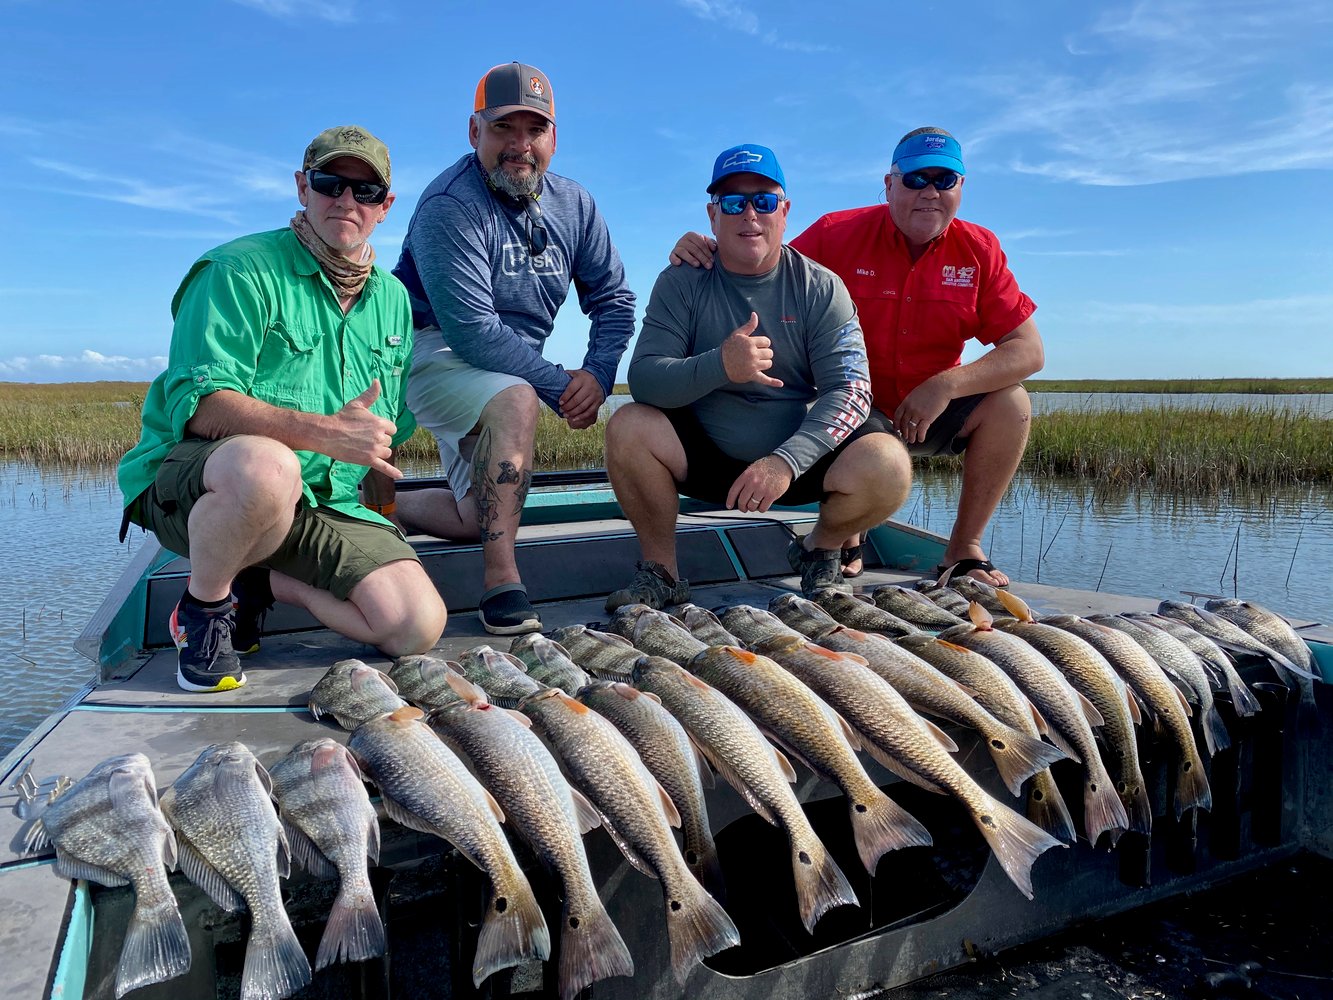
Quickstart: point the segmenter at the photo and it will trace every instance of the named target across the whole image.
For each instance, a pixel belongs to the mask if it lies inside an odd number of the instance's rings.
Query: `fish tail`
[[[1218,751],[1228,749],[1231,744],[1229,733],[1222,718],[1215,705],[1210,703],[1207,710],[1201,719],[1205,740],[1210,756],[1214,756]]]
[[[1237,715],[1243,717],[1249,717],[1261,711],[1261,705],[1240,676],[1233,670],[1227,670],[1225,674],[1226,681],[1233,707]]]
[[[867,872],[873,875],[880,858],[889,851],[909,846],[929,846],[933,842],[930,833],[918,820],[886,794],[872,786],[870,794],[848,798],[851,822],[858,853]]]
[[[581,916],[570,914],[567,903],[562,914],[558,979],[560,996],[564,1000],[570,1000],[589,984],[613,976],[632,976],[634,972],[633,960],[619,932],[599,900],[593,895],[594,910]]]
[[[128,992],[143,986],[172,979],[188,971],[191,961],[191,950],[185,926],[175,900],[168,889],[168,897],[156,905],[149,904],[140,899],[136,904],[127,929],[115,980],[115,995],[118,999]]]
[[[692,968],[705,957],[740,944],[740,935],[732,920],[719,903],[693,878],[682,878],[675,891],[667,890],[667,924],[673,973],[678,983],[683,985]]]
[[[691,825],[684,830],[684,845],[683,856],[690,871],[700,883],[716,900],[726,904],[725,881],[716,845],[706,822]]]
[[[360,961],[383,955],[386,947],[385,930],[373,895],[368,884],[352,887],[344,884],[333,904],[317,951],[315,969],[320,970],[336,962]]]
[[[293,930],[286,912],[279,907],[270,927],[262,928],[253,926],[247,947],[242,974],[241,1000],[288,996],[309,983],[312,977],[311,967]]]
[[[1062,841],[1072,844],[1077,838],[1072,818],[1050,770],[1043,770],[1033,776],[1027,797],[1026,812],[1028,819]]]
[[[1119,794],[1128,817],[1130,830],[1144,834],[1150,834],[1152,825],[1152,809],[1145,781],[1140,773],[1134,773],[1124,791]]]
[[[1033,899],[1031,869],[1037,858],[1050,848],[1067,846],[1049,833],[990,796],[986,796],[986,811],[974,817],[977,826],[1008,877],[1026,898]]]
[[[806,838],[792,838],[792,860],[799,912],[807,932],[812,932],[816,923],[828,910],[841,905],[861,905],[846,877],[817,836],[810,830]]]
[[[1188,808],[1212,809],[1211,791],[1201,761],[1195,752],[1181,760],[1176,777],[1175,809],[1178,820]]]
[[[1317,736],[1322,730],[1317,703],[1315,699],[1314,686],[1312,681],[1302,678],[1296,678],[1300,691],[1297,709],[1297,732],[1300,737],[1310,737]]]
[[[986,738],[985,742],[1000,776],[1013,795],[1020,796],[1022,784],[1025,780],[1059,760],[1067,759],[1066,753],[1060,748],[1010,727],[1005,727],[1004,731],[992,734]]]
[[[550,955],[550,932],[526,878],[515,882],[512,893],[502,894],[494,884],[487,902],[487,912],[481,927],[473,969],[474,986],[480,986],[481,982],[497,970],[518,965],[534,959],[547,960]]]
[[[1096,772],[1087,774],[1084,785],[1085,833],[1090,844],[1095,846],[1101,835],[1107,831],[1113,831],[1114,837],[1119,837],[1117,832],[1129,829],[1129,818],[1112,781],[1103,768],[1099,768]]]

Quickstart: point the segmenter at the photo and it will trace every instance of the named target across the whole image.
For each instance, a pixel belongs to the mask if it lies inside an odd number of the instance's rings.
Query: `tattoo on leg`
[[[499,496],[489,470],[491,450],[490,429],[486,428],[481,433],[473,459],[473,488],[476,498],[477,514],[480,536],[483,543],[494,541],[503,536],[504,531],[492,531],[492,526],[499,514]]]
[[[522,474],[515,492],[515,514],[521,514],[524,505],[531,486],[532,478],[532,470],[525,470]]]
[[[519,479],[518,471],[512,462],[502,460],[499,464],[500,472],[496,480],[497,484],[517,483]]]

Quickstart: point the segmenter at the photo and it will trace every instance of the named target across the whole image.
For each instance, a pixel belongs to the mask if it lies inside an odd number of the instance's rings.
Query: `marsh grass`
[[[1148,408],[1139,410],[1059,411],[1035,417],[1023,468],[1029,475],[1077,477],[1104,486],[1144,484],[1192,495],[1233,486],[1270,486],[1333,482],[1333,419],[1302,411],[1246,406],[1223,409]],[[147,384],[102,382],[47,385],[0,382],[0,455],[34,462],[113,463],[139,439],[141,403]],[[604,465],[604,430],[608,408],[596,426],[573,433],[552,413],[543,409],[539,422],[534,463],[538,469],[588,468]],[[434,441],[421,429],[404,447],[404,459],[427,463],[438,460]],[[944,458],[927,464],[944,468],[955,464]]]
[[[1333,378],[1285,379],[1232,379],[1142,380],[1073,380],[1029,379],[1024,382],[1025,387],[1031,392],[1076,393],[1179,393],[1184,394],[1227,393],[1271,395],[1333,393]]]

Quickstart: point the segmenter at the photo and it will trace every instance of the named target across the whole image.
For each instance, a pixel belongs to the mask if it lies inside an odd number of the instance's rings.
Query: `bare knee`
[[[865,497],[880,519],[888,516],[905,502],[911,487],[911,460],[905,447],[892,435],[875,433],[866,435],[852,442],[832,465],[825,479],[825,488],[830,491]]]
[[[482,410],[479,421],[482,426],[515,432],[535,433],[541,402],[532,387],[526,383],[504,389],[491,398]]]
[[[402,560],[380,567],[354,587],[349,597],[364,617],[372,633],[370,641],[388,656],[397,656],[426,652],[440,640],[447,621],[447,613],[443,600],[420,564],[410,560]]]
[[[206,462],[204,470],[204,486],[211,492],[222,495],[242,510],[292,509],[301,496],[303,479],[300,461],[290,448],[271,438],[251,435],[243,435],[231,439],[215,451]]]
[[[662,415],[660,411],[642,404],[630,403],[619,408],[611,417],[607,424],[605,432],[605,444],[608,460],[614,451],[618,455],[643,446],[649,440],[654,426]]]
[[[979,427],[992,424],[1014,424],[1027,425],[1031,419],[1031,399],[1024,387],[1019,383],[990,392],[978,405],[969,418],[961,432],[961,436],[969,436],[972,431]]]

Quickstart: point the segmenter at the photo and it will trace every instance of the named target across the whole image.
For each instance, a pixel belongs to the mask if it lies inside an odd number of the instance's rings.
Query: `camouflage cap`
[[[305,152],[302,170],[320,168],[333,160],[344,156],[353,157],[362,161],[372,168],[381,182],[387,186],[391,183],[389,154],[385,144],[366,130],[354,125],[330,127],[312,140]]]

